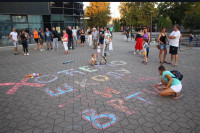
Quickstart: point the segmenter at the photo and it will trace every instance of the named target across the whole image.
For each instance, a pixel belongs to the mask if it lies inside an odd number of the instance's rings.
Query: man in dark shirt
[[[129,26],[126,31],[127,41],[128,43],[128,39],[129,37],[130,31]]]
[[[71,49],[72,46],[72,49],[74,49],[73,40],[72,32],[71,27],[67,26],[66,33],[67,31],[68,37],[68,49]]]
[[[99,35],[99,41],[102,45],[104,42],[104,33],[103,28],[100,28]]]
[[[58,51],[58,40],[59,36],[57,30],[56,31],[55,27],[53,27],[52,30],[53,44],[53,49],[54,51],[56,46],[57,49]]]
[[[77,35],[79,43],[80,45],[81,39],[80,41],[81,37],[81,30],[79,26],[77,33]]]

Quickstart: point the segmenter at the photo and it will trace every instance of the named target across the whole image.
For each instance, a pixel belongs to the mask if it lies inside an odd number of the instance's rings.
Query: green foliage
[[[167,17],[161,16],[159,16],[158,19],[158,28],[161,30],[164,26],[167,30],[168,29],[172,26],[172,22],[168,16]]]
[[[120,30],[120,20],[115,19],[114,22],[114,24],[115,32],[119,32]]]
[[[110,14],[110,3],[108,2],[90,2],[90,6],[87,7],[86,10],[85,16],[88,17],[90,17],[90,19],[86,21],[87,26],[93,27],[96,26],[94,27],[101,26],[106,26],[107,24],[110,20],[111,19]]]
[[[119,8],[122,19],[125,20],[127,25],[131,25],[136,27],[144,25],[150,26],[151,22],[151,10],[152,12],[152,17],[154,20],[157,16],[157,8],[155,8],[155,4],[158,4],[155,2],[121,2]]]

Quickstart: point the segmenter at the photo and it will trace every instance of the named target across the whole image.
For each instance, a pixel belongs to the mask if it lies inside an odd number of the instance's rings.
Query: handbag
[[[109,46],[109,50],[113,50],[112,42],[110,42]]]
[[[160,49],[160,45],[156,45],[157,48]]]

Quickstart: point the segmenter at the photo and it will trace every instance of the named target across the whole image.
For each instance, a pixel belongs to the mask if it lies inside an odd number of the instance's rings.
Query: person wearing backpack
[[[174,99],[178,98],[179,96],[180,91],[182,90],[182,86],[181,81],[183,77],[183,76],[180,72],[173,70],[175,71],[167,71],[163,65],[162,65],[158,67],[158,72],[159,70],[160,76],[161,74],[163,78],[161,79],[161,83],[154,85],[154,87],[164,86],[166,86],[161,89],[163,90],[159,92],[161,96],[167,96],[174,95]]]

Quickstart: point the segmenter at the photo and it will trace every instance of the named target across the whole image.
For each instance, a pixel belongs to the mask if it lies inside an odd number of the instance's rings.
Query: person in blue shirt
[[[51,35],[52,34],[51,31],[50,32],[48,28],[46,28],[45,36],[46,38],[47,46],[47,50],[49,50],[49,43],[51,47],[51,50],[53,50],[53,47],[51,41],[52,40]]]
[[[164,86],[166,86],[161,89],[163,90],[159,92],[161,96],[167,96],[174,95],[174,99],[177,99],[179,96],[180,91],[182,90],[182,86],[181,81],[174,76],[170,71],[167,71],[163,65],[162,65],[158,67],[159,74],[162,75],[163,78],[161,79],[161,83],[154,85],[154,87]]]
[[[194,35],[193,37],[192,33],[190,33],[189,40],[188,45],[189,43],[189,47],[192,47],[193,45],[193,41]]]

